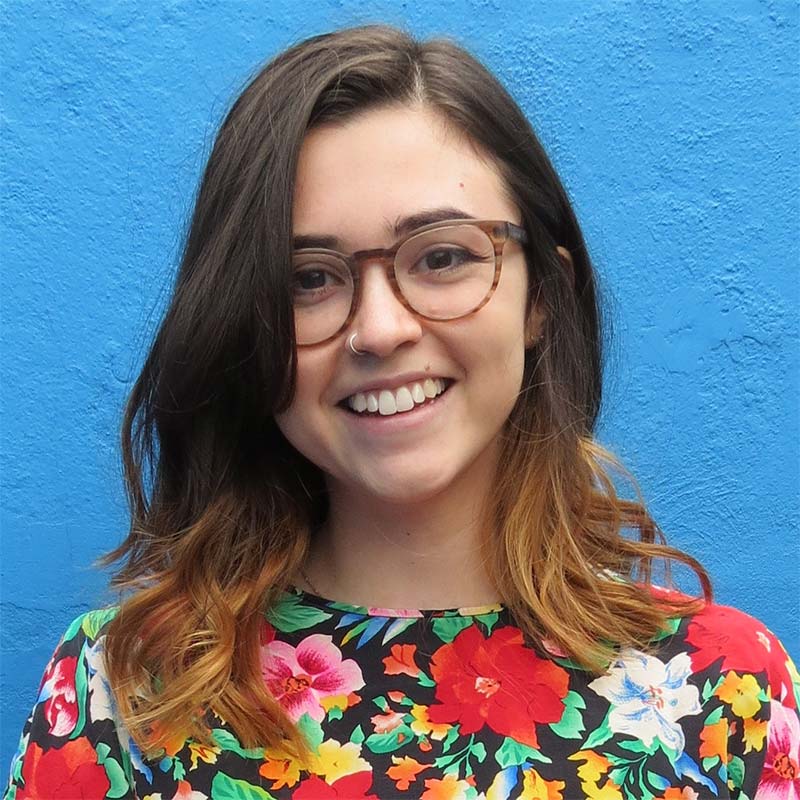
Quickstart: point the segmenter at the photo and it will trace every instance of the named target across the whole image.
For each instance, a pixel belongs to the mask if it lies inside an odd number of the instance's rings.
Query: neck
[[[485,476],[468,475],[439,495],[412,503],[399,503],[329,482],[330,512],[325,524],[313,537],[309,559],[304,567],[308,588],[324,597],[342,602],[369,607],[435,609],[485,605],[499,602],[497,592],[490,580],[485,566],[483,508],[488,482]]]

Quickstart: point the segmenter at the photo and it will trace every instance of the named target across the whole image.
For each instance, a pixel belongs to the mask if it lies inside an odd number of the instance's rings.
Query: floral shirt
[[[90,612],[73,621],[49,664],[12,767],[8,799],[133,798],[152,800],[340,800],[403,798],[429,800],[600,800],[720,798],[800,799],[800,724],[797,711],[798,676],[780,642],[757,621],[731,608],[710,605],[693,617],[677,619],[647,653],[623,649],[600,677],[584,671],[555,650],[528,645],[503,606],[425,612],[354,607],[291,590],[264,621],[261,656],[264,681],[312,744],[313,761],[304,769],[280,751],[244,748],[226,723],[209,711],[214,745],[177,741],[160,760],[145,760],[119,720],[103,667],[104,632],[115,609]]]

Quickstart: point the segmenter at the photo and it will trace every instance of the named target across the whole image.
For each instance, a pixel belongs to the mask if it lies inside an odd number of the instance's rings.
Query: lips
[[[443,393],[453,381],[442,378],[426,378],[422,380],[409,382],[393,389],[377,389],[365,392],[358,392],[345,399],[340,405],[358,414],[378,414],[382,416],[389,416],[410,411]]]

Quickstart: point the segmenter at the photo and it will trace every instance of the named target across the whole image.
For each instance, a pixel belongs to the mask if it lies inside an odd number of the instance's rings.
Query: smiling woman
[[[468,53],[446,40],[419,42],[392,28],[366,26],[312,38],[278,55],[247,87],[224,121],[205,171],[172,300],[129,401],[122,440],[132,515],[130,535],[106,560],[123,562],[113,583],[128,592],[119,606],[83,615],[68,629],[49,666],[12,770],[9,797],[320,798],[667,798],[800,796],[796,673],[779,642],[756,619],[712,603],[709,577],[693,558],[666,545],[643,504],[616,495],[612,459],[592,438],[601,398],[601,313],[587,249],[564,189],[528,122],[500,83]],[[702,598],[652,585],[658,561],[683,563],[697,574]]]

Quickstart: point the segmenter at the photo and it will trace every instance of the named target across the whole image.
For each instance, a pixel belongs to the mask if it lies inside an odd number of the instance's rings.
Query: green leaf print
[[[420,685],[424,687],[431,688],[436,686],[436,682],[428,676],[421,670],[420,671],[417,677],[417,681]]]
[[[244,758],[249,759],[263,759],[264,755],[264,748],[243,748],[241,744],[234,734],[227,730],[219,728],[214,728],[211,733],[214,741],[223,751],[231,751]]]
[[[396,751],[416,738],[409,726],[403,723],[389,732],[381,734],[372,734],[366,739],[365,744],[368,749],[374,753],[382,754]]]
[[[480,625],[482,625],[485,629],[487,636],[491,634],[492,629],[499,619],[499,612],[493,612],[488,614],[482,615],[476,618]]]
[[[361,744],[364,742],[365,736],[361,725],[359,724],[353,731],[350,737],[350,742],[357,744]]]
[[[648,770],[647,773],[647,778],[650,784],[658,789],[661,794],[670,787],[670,782],[666,778],[655,772]]]
[[[654,754],[658,748],[658,742],[654,739],[649,746],[639,739],[619,741],[619,747],[628,751],[631,752],[650,755]]]
[[[677,633],[682,621],[680,617],[673,617],[668,619],[664,629],[661,630],[652,640],[652,642],[657,642],[669,636],[672,636]]]
[[[180,781],[184,779],[186,775],[186,771],[184,766],[182,762],[177,758],[173,758],[173,777],[176,781]]]
[[[349,630],[347,632],[342,639],[342,646],[346,645],[351,640],[366,630],[367,627],[373,622],[373,618],[368,618],[363,620]]]
[[[373,703],[385,713],[391,710],[388,702],[385,697],[381,696],[373,698]]]
[[[712,756],[703,758],[701,763],[704,771],[708,773],[718,764],[720,760],[719,756],[716,755]]]
[[[566,739],[579,739],[585,730],[581,711],[587,707],[585,701],[576,691],[569,691],[563,701],[565,706],[565,709],[561,718],[557,723],[551,723],[549,728],[560,737]]]
[[[609,726],[610,709],[600,726],[593,731],[586,740],[580,749],[584,750],[593,749],[604,743],[614,735]]]
[[[702,693],[702,697],[704,702],[708,700],[712,696],[713,696],[717,689],[724,680],[723,676],[720,676],[716,682],[712,686],[711,682],[707,678],[703,686]]]
[[[316,752],[323,740],[323,731],[320,723],[311,718],[308,713],[304,713],[298,721],[297,726],[308,742],[312,752]]]
[[[706,725],[710,725],[715,724],[719,722],[722,716],[723,712],[723,706],[718,706],[705,718],[704,723]]]
[[[107,759],[103,765],[110,783],[110,787],[105,797],[112,799],[125,797],[129,796],[131,787],[127,780],[123,769],[117,760],[113,759]]]
[[[434,764],[437,768],[442,769],[445,774],[460,774],[460,767],[464,766],[464,776],[466,777],[474,774],[474,770],[469,762],[470,758],[475,758],[479,763],[483,763],[486,757],[486,750],[485,745],[481,742],[475,742],[474,734],[471,735],[468,743],[460,751],[439,757],[434,760]]]
[[[473,618],[467,616],[455,615],[434,618],[432,626],[433,632],[445,643],[451,643],[459,632],[473,624]]]
[[[82,628],[83,621],[88,614],[88,612],[81,615],[72,621],[66,631],[61,641],[65,643],[74,639],[75,637]]]
[[[738,756],[733,756],[727,765],[729,786],[739,788],[743,786],[745,774],[745,767],[743,759]]]
[[[292,594],[286,594],[284,598],[268,611],[266,616],[269,622],[278,630],[285,633],[290,633],[310,628],[330,619],[332,615],[310,605],[302,603],[300,596]]]
[[[510,737],[506,737],[502,745],[498,749],[495,754],[495,759],[501,768],[504,769],[510,766],[523,766],[530,761],[545,763],[552,763],[550,758],[544,755],[539,751],[525,744],[518,742]]]
[[[83,618],[81,626],[87,637],[93,640],[97,639],[100,629],[109,621],[115,617],[118,612],[118,607],[111,607],[111,608],[95,610],[87,613]]]
[[[122,767],[129,785],[133,786],[134,784],[133,770],[129,751],[124,746],[121,750]]]
[[[125,773],[117,760],[109,757],[111,750],[108,744],[101,742],[95,748],[97,756],[97,763],[103,766],[106,772],[110,785],[105,797],[113,799],[123,797],[130,792],[131,785],[129,784]]]
[[[265,790],[246,781],[235,779],[219,771],[213,778],[211,790],[211,797],[215,800],[275,800],[274,796]]]
[[[76,699],[78,714],[75,726],[69,737],[70,740],[74,740],[82,734],[85,724],[87,711],[88,695],[88,687],[87,670],[85,662],[85,651],[88,646],[87,642],[84,642],[76,662],[75,683]]]
[[[459,736],[459,725],[452,725],[448,731],[442,743],[442,752],[447,753],[454,742]]]

